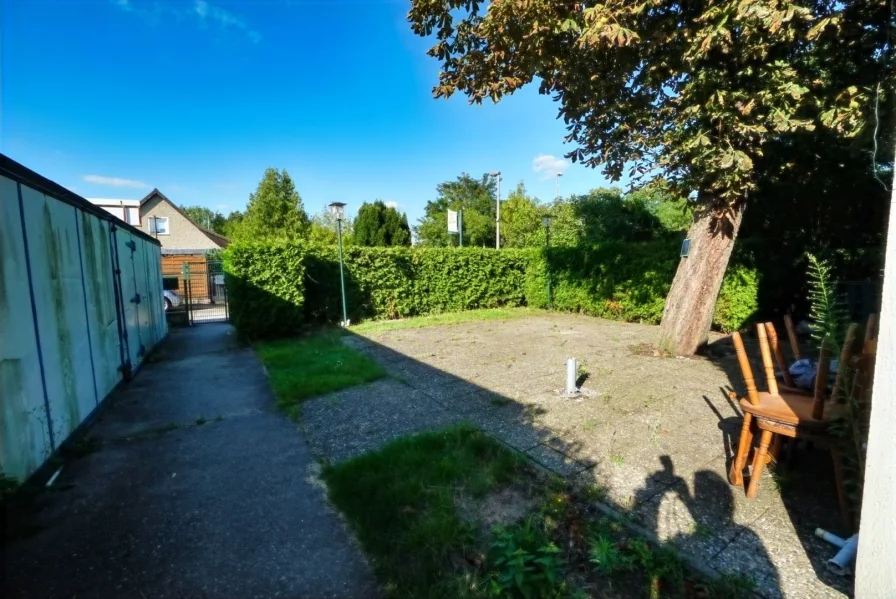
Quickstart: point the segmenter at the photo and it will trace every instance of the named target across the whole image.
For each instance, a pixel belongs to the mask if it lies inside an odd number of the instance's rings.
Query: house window
[[[149,217],[148,221],[150,233],[160,235],[169,235],[169,219],[166,217]]]

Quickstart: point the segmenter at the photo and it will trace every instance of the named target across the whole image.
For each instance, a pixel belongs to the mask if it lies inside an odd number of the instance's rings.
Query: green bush
[[[740,264],[731,264],[727,270],[715,308],[714,319],[714,324],[725,332],[732,332],[744,328],[756,313],[759,307],[758,296],[759,278],[756,270]]]
[[[524,305],[523,285],[530,253],[521,250],[495,251],[472,248],[386,248],[352,247],[345,249],[344,257],[348,313],[350,320],[373,319],[389,319],[475,309]],[[341,320],[341,303],[339,285],[338,256],[335,248],[320,247],[312,249],[307,260],[306,281],[306,310],[309,320],[316,322],[331,322]]]
[[[657,324],[661,321],[665,301],[679,262],[677,242],[653,241],[641,243],[612,242],[588,247],[561,247],[535,253],[530,264],[525,285],[526,303],[531,307],[544,307],[547,303],[546,266],[550,264],[553,309],[587,314],[609,319]],[[757,309],[758,278],[756,270],[740,264],[732,264],[726,274],[718,300],[713,324],[725,331],[735,330],[744,326]]]
[[[675,245],[667,240],[639,243],[613,242],[591,247],[563,247],[542,249],[413,248],[348,247],[344,254],[347,309],[350,320],[387,319],[487,308],[525,306],[546,307],[547,267],[550,263],[553,308],[617,320],[655,324],[661,320],[665,299],[679,261]],[[305,324],[342,321],[338,252],[335,247],[283,242],[268,244],[232,244],[225,253],[232,319],[240,334],[249,339],[292,335]],[[757,271],[742,264],[732,264],[723,284],[715,316],[716,325],[724,330],[740,329],[757,310]]]
[[[678,260],[674,247],[664,242],[629,243],[615,242],[589,247],[573,247],[551,248],[547,253],[539,252],[531,264],[526,283],[526,299],[529,306],[542,307],[546,305],[546,263],[550,264],[552,288],[552,307],[559,310],[577,312],[610,319],[657,324],[661,318],[666,295],[673,279]]]
[[[268,242],[264,243],[233,243],[224,251],[224,266],[229,304],[230,318],[240,336],[247,339],[271,338],[294,335],[301,329],[305,320],[303,307],[304,299],[305,259],[308,251],[304,245],[290,242]]]

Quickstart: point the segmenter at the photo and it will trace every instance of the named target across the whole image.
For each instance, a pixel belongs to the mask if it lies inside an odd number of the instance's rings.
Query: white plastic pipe
[[[815,531],[815,535],[825,541],[839,548],[845,547],[848,539],[844,539],[825,530],[818,527]]]
[[[845,576],[850,573],[852,565],[856,558],[858,543],[858,533],[848,539],[845,544],[835,556],[827,562],[828,569],[840,576]]]
[[[566,378],[566,393],[571,395],[577,392],[576,384],[577,372],[577,362],[575,358],[570,357],[567,361]]]

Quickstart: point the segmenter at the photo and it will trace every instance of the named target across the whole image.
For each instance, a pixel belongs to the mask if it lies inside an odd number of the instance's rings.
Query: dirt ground
[[[821,450],[798,447],[787,468],[767,469],[757,499],[746,500],[743,489],[728,485],[726,471],[741,428],[741,412],[726,390],[743,386],[728,340],[718,335],[710,343],[712,358],[660,358],[642,349],[656,338],[656,327],[607,321],[583,316],[548,314],[521,319],[482,322],[349,336],[345,340],[384,364],[393,378],[313,400],[305,405],[303,422],[315,452],[335,462],[365,452],[396,436],[461,420],[470,420],[500,440],[524,452],[541,465],[582,485],[598,485],[608,505],[626,514],[631,521],[678,547],[684,558],[719,573],[743,573],[755,578],[757,590],[767,597],[821,598],[850,596],[851,580],[831,576],[823,564],[836,550],[813,536],[817,527],[839,533],[840,521],[829,454]],[[584,379],[581,396],[570,398],[562,395],[567,357],[578,359]]]

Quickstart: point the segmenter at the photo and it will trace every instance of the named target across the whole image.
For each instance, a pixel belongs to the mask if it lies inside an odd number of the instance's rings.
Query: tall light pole
[[[549,259],[550,249],[550,227],[552,223],[552,218],[550,214],[545,214],[542,218],[542,223],[545,228],[545,259],[546,271],[547,293],[547,309],[550,310],[552,302],[551,283],[551,272]]]
[[[337,218],[338,241],[341,291],[343,319],[342,326],[348,326],[349,322],[347,317],[346,296],[345,292],[343,258],[342,233],[342,223],[344,216],[344,211],[345,203],[339,202],[334,202],[329,205],[330,212]]]
[[[559,180],[563,175],[564,174],[557,172],[555,178],[555,200],[559,198]]]
[[[501,190],[501,171],[495,171],[490,173],[491,176],[496,178],[497,184],[497,197],[496,220],[496,249],[500,249],[500,212]]]

